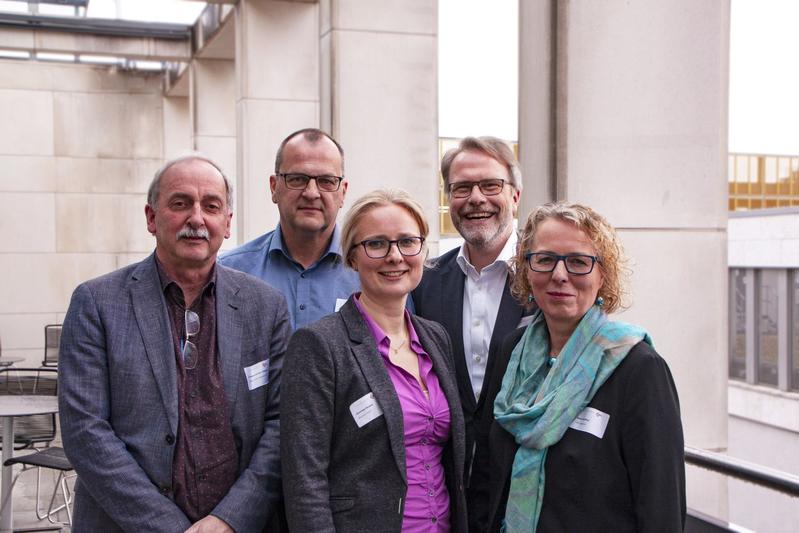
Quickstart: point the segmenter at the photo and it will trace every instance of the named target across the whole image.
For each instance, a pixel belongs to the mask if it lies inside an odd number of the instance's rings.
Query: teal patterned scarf
[[[514,460],[503,531],[509,533],[530,533],[536,530],[543,499],[545,475],[544,468],[548,447],[558,442],[579,413],[588,405],[596,392],[613,372],[634,345],[643,340],[651,345],[652,341],[646,331],[634,325],[610,321],[598,305],[593,305],[584,316],[558,356],[553,367],[549,366],[549,336],[545,320],[539,310],[512,353],[501,387],[494,404],[494,415],[500,426],[513,435],[520,446]]]

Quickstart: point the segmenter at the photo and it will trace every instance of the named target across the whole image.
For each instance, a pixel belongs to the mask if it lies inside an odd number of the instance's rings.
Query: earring
[[[604,298],[600,296],[598,296],[595,302],[596,304],[597,305],[601,307],[604,305]]]
[[[533,295],[531,294],[529,294],[527,299],[528,303],[532,303],[535,300]]]

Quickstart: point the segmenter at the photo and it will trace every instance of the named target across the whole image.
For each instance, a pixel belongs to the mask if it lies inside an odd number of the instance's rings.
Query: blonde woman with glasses
[[[659,356],[648,333],[638,326],[609,320],[609,315],[621,307],[624,260],[618,235],[605,219],[591,209],[578,204],[554,203],[537,208],[528,217],[513,264],[512,292],[519,301],[539,307],[530,325],[507,336],[494,357],[496,368],[487,387],[486,408],[480,419],[477,450],[470,489],[477,507],[469,510],[477,518],[472,530],[516,532],[682,532],[686,512],[682,429],[676,388],[666,362]]]
[[[348,213],[342,229],[342,250],[347,264],[359,274],[362,291],[351,296],[338,312],[296,332],[289,342],[283,374],[281,421],[283,481],[288,522],[292,531],[330,532],[335,531],[436,532],[467,531],[463,481],[464,447],[464,425],[455,378],[449,337],[440,325],[407,313],[406,298],[421,280],[428,229],[421,207],[404,192],[385,190],[372,192],[358,200]]]

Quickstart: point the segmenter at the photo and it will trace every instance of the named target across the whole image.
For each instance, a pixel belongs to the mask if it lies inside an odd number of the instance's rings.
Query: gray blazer
[[[290,339],[286,359],[283,389],[283,402],[288,408],[281,412],[283,484],[290,530],[301,532],[400,532],[407,489],[403,419],[400,403],[371,333],[351,297],[340,311],[296,332]],[[463,476],[464,454],[464,421],[460,406],[449,339],[445,331],[439,324],[412,315],[412,322],[422,345],[432,360],[434,369],[449,404],[451,417],[451,437],[442,458],[450,497],[450,518],[452,531],[467,531]],[[350,410],[350,405],[371,391],[384,414],[358,429]]]
[[[178,405],[176,364],[167,311],[153,255],[141,262],[84,283],[75,290],[63,325],[59,367],[59,412],[65,452],[79,476],[75,495],[73,532],[151,531],[172,533],[186,529],[191,524],[172,499],[171,485],[174,444],[178,429]],[[216,271],[216,316],[219,357],[232,428],[239,458],[239,478],[212,513],[240,532],[260,531],[276,511],[281,499],[279,452],[279,386],[283,356],[290,329],[286,304],[282,295],[259,280],[217,264]],[[243,368],[269,359],[269,384],[250,391]]]

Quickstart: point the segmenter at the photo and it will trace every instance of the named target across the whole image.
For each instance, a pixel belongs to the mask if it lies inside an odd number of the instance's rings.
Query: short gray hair
[[[154,208],[159,198],[160,190],[160,182],[162,177],[169,169],[178,164],[191,161],[202,161],[208,163],[218,171],[222,177],[225,185],[226,193],[226,200],[228,211],[232,211],[233,205],[233,191],[229,180],[221,168],[216,162],[209,158],[200,154],[190,154],[167,161],[156,173],[148,189],[147,198],[147,204]]]
[[[441,172],[445,188],[448,184],[450,170],[453,160],[461,153],[467,151],[480,152],[496,160],[507,169],[510,183],[517,191],[521,192],[523,187],[520,166],[512,148],[507,142],[499,138],[490,136],[482,136],[480,137],[466,137],[461,140],[458,146],[447,151],[441,160]]]

